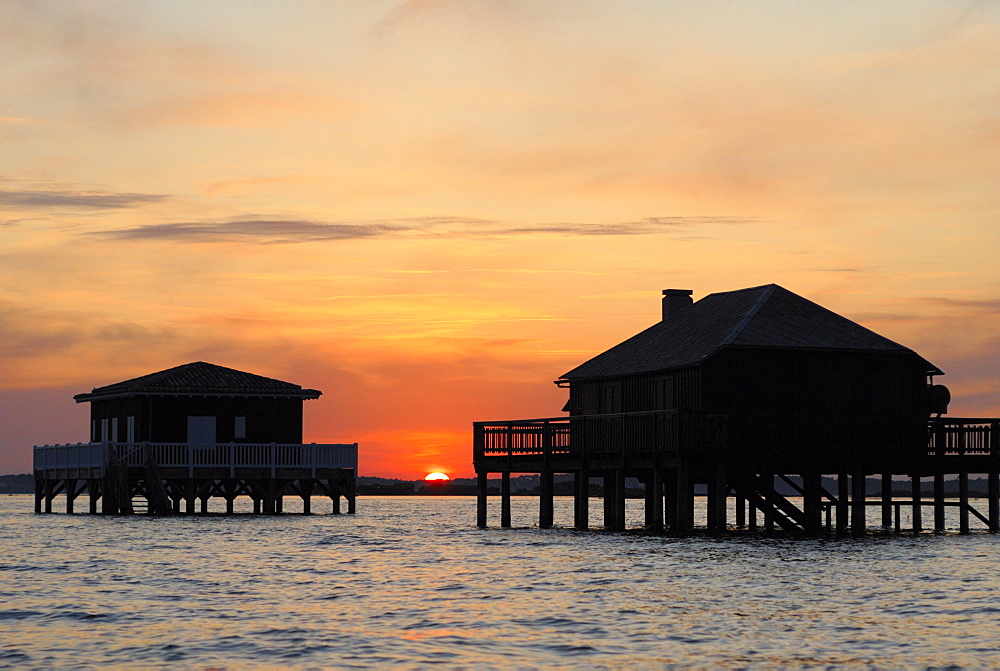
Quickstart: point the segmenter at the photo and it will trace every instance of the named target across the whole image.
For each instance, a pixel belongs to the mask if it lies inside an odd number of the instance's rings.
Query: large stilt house
[[[130,513],[137,507],[157,513],[180,512],[185,501],[187,512],[194,512],[195,500],[200,499],[203,513],[211,496],[225,497],[227,512],[233,512],[233,500],[241,494],[253,498],[255,512],[281,512],[284,494],[300,495],[307,513],[313,491],[332,497],[337,512],[341,495],[347,498],[349,509],[353,513],[357,444],[323,445],[302,443],[303,401],[320,397],[322,392],[286,382],[203,362],[195,362],[76,394],[75,401],[91,403],[90,443],[35,447],[36,510],[51,510],[52,497],[65,492],[68,511],[72,511],[73,500],[85,490],[89,492],[92,513],[100,500],[103,512]]]
[[[646,488],[646,525],[684,533],[695,526],[693,496],[696,486],[708,490],[706,527],[715,531],[726,527],[727,496],[736,495],[737,526],[754,526],[759,515],[768,527],[813,531],[835,510],[839,527],[850,523],[854,531],[865,529],[866,476],[883,477],[883,524],[902,504],[891,501],[893,475],[911,478],[914,527],[921,525],[921,476],[935,477],[935,529],[944,526],[943,476],[950,472],[966,483],[969,471],[992,474],[990,529],[1000,526],[1000,467],[995,444],[1000,436],[996,420],[945,420],[949,391],[933,380],[944,372],[912,350],[774,284],[713,294],[694,302],[688,290],[663,291],[662,320],[562,375],[555,383],[568,389],[567,416],[474,424],[474,464],[480,479],[479,524],[486,524],[486,476],[501,473],[502,525],[509,525],[509,473],[541,473],[540,526],[552,525],[551,487],[552,473],[574,473],[576,484],[575,526],[588,527],[587,491],[592,477],[602,478],[606,528],[625,527],[625,477],[637,478]],[[803,496],[800,506],[778,492],[792,487]],[[823,475],[837,478],[838,492],[824,490]],[[966,505],[962,513],[966,528],[969,513],[979,514]]]

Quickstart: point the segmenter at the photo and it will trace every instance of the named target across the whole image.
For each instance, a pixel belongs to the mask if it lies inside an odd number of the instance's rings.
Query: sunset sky
[[[662,288],[693,289],[697,299],[709,293],[776,282],[919,352],[946,372],[954,416],[1000,416],[1000,2],[602,2],[581,0],[131,1],[4,1],[0,11],[0,473],[29,472],[32,444],[87,440],[89,406],[74,404],[72,394],[199,359],[323,390],[305,406],[307,442],[360,442],[360,474],[414,479],[434,470],[456,477],[470,476],[472,421],[559,415],[566,396],[551,380],[658,319]]]

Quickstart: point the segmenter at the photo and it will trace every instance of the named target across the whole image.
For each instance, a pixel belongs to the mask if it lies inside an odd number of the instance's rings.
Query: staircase
[[[807,528],[807,519],[805,513],[786,498],[775,490],[773,484],[755,474],[743,474],[734,478],[730,484],[737,495],[746,499],[770,521],[780,528],[789,531],[802,531]]]

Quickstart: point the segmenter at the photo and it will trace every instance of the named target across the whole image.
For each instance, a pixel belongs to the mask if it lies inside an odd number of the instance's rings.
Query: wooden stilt
[[[726,487],[725,472],[722,464],[716,464],[710,473],[707,491],[707,526],[710,531],[717,532],[724,531],[727,523],[726,504]]]
[[[615,488],[617,482],[614,471],[605,471],[602,476],[603,488],[603,513],[604,521],[603,525],[606,530],[613,530],[615,523],[615,498],[616,500]]]
[[[922,504],[921,500],[922,494],[922,488],[921,479],[918,475],[911,476],[912,520],[912,528],[914,533],[920,533],[922,530]]]
[[[653,480],[651,471],[640,481],[643,486],[644,510],[644,518],[643,525],[645,529],[651,529],[653,524],[654,508]]]
[[[765,532],[771,534],[775,529],[775,523],[772,515],[765,509],[764,520],[764,524]],[[772,490],[774,486],[774,473],[762,473],[760,477],[765,487]]]
[[[969,496],[968,473],[963,472],[958,475],[959,487],[959,508],[960,534],[970,534],[969,513]]]
[[[803,510],[806,520],[805,529],[808,533],[817,534],[821,533],[823,524],[822,515],[822,475],[818,473],[808,473],[802,475],[804,493],[803,498]]]
[[[838,492],[836,508],[836,531],[838,535],[846,531],[848,524],[849,502],[849,479],[846,473],[837,474]]]
[[[863,537],[866,531],[866,514],[867,510],[866,501],[867,491],[866,472],[859,470],[854,473],[852,477],[851,525],[852,535],[855,537]]]
[[[511,480],[509,471],[504,471],[501,475],[501,528],[510,528],[512,523],[511,516]]]
[[[553,473],[549,469],[540,473],[539,521],[539,528],[547,529],[553,526],[554,509],[553,494]]]
[[[650,522],[650,528],[655,531],[662,531],[664,524],[663,483],[663,475],[662,470],[658,468],[654,468],[651,473],[650,481],[649,485],[652,491],[652,495],[650,504],[652,511]]]
[[[74,501],[76,497],[76,479],[67,479],[66,482],[65,492],[66,498],[66,514],[74,514]]]
[[[885,528],[891,528],[893,524],[893,517],[892,496],[893,482],[892,475],[888,473],[883,473],[881,477],[881,511],[882,515],[881,526]]]
[[[574,523],[574,527],[579,530],[587,530],[589,527],[589,474],[586,468],[582,468],[576,473],[575,482]]]
[[[344,482],[344,490],[346,491],[347,505],[347,514],[351,515],[356,514],[357,495],[356,484],[356,480],[352,473],[352,476]]]
[[[934,474],[934,531],[942,531],[946,529],[945,514],[944,474]]]
[[[613,527],[615,530],[622,531],[626,529],[626,497],[625,474],[624,469],[615,469],[615,488],[614,511],[615,518]]]
[[[314,484],[314,480],[311,478],[305,478],[299,481],[299,494],[302,499],[303,515],[311,515],[311,500]]]
[[[747,525],[747,515],[746,506],[747,502],[745,498],[737,494],[735,498],[735,505],[736,527],[739,529],[744,529]]]
[[[98,510],[98,501],[101,495],[100,486],[100,479],[92,478],[88,480],[87,489],[88,487],[89,511],[90,514],[97,514]]]
[[[993,533],[1000,531],[1000,473],[993,471],[988,474],[988,509],[989,531]]]
[[[689,533],[693,527],[693,493],[690,484],[688,469],[685,465],[675,469],[674,510],[676,515],[677,523],[674,529],[676,533]]]
[[[487,528],[487,503],[488,485],[486,472],[477,472],[477,526],[480,528]]]

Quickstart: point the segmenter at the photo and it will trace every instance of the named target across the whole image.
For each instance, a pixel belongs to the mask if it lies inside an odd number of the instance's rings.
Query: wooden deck
[[[340,513],[340,497],[347,499],[349,513],[354,513],[358,446],[354,444],[252,444],[120,443],[103,442],[79,444],[35,446],[34,450],[35,512],[52,512],[53,499],[61,493],[66,496],[66,511],[72,514],[74,500],[85,491],[90,495],[90,511],[112,514],[130,514],[137,511],[163,514],[195,512],[195,501],[201,500],[201,513],[207,512],[207,500],[214,496],[226,498],[227,513],[233,513],[233,500],[240,495],[251,496],[257,513],[281,513],[283,496],[290,494],[302,497],[304,513],[311,512],[310,500],[314,492],[332,498],[334,513]]]
[[[708,514],[703,527],[714,532],[730,528],[754,528],[760,512],[766,529],[780,528],[795,532],[816,533],[832,528],[860,535],[867,529],[866,507],[880,506],[882,527],[900,527],[900,509],[910,507],[913,531],[923,529],[923,508],[930,508],[935,531],[945,529],[945,508],[958,506],[961,533],[969,533],[971,518],[979,519],[991,533],[1000,531],[1000,420],[980,418],[932,418],[928,423],[925,441],[891,464],[882,458],[876,471],[863,459],[833,470],[763,471],[730,445],[726,416],[707,413],[668,411],[644,412],[475,423],[473,456],[479,484],[477,523],[487,527],[487,477],[494,472],[501,475],[501,526],[510,526],[510,473],[539,473],[540,479],[539,527],[552,526],[553,474],[573,473],[575,485],[574,527],[588,529],[589,480],[601,478],[604,492],[604,528],[619,530],[625,528],[625,477],[636,477],[644,486],[646,502],[646,527],[682,534],[695,530],[693,495],[695,484],[706,485]],[[985,514],[971,504],[968,485],[969,474],[984,474],[989,482]],[[883,493],[876,500],[865,495],[868,476],[881,477]],[[802,498],[801,508],[778,492],[778,481],[795,489]],[[950,476],[958,481],[958,501],[945,501],[945,479]],[[735,525],[726,520],[727,498],[734,495],[737,501]],[[893,493],[902,478],[909,479],[911,495],[902,499]],[[827,491],[822,485],[824,475],[837,479],[836,491]],[[933,479],[933,494],[928,498],[921,488],[924,477]]]

